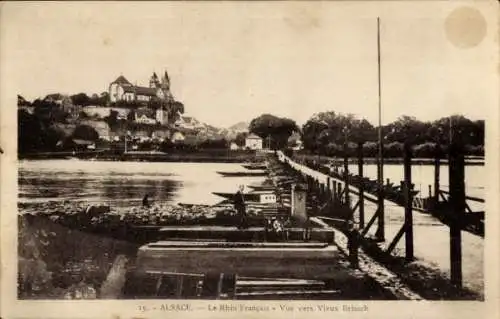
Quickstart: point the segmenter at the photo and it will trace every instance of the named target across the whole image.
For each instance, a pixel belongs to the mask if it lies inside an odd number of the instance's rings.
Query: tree
[[[30,106],[32,104],[26,100],[23,96],[19,95],[17,95],[17,103],[18,107],[26,106]]]
[[[375,136],[375,129],[368,121],[356,119],[354,115],[350,114],[338,114],[332,111],[318,113],[312,116],[304,125],[302,131],[304,147],[310,151],[322,153],[331,152],[337,148],[328,145],[332,143],[338,146],[348,142],[353,142],[358,143],[373,140]]]
[[[167,108],[168,122],[172,124],[176,122],[180,118],[180,114],[184,114],[185,109],[183,103],[176,101],[172,101],[174,102],[170,102],[167,104]]]
[[[407,116],[401,116],[394,122],[386,126],[386,130],[388,131],[386,135],[386,140],[389,142],[393,142],[408,143],[414,145],[427,142],[427,140],[430,124],[420,121],[413,117]]]
[[[40,121],[34,116],[30,114],[26,111],[22,109],[18,111],[18,153],[22,154],[34,151],[40,148],[42,143],[43,128]]]
[[[66,122],[66,120],[69,114],[66,112],[56,103],[44,100],[36,99],[32,105],[34,108],[34,113],[35,117],[43,123],[47,125],[56,122],[62,123]]]
[[[118,116],[119,115],[117,111],[115,110],[110,110],[110,112],[109,116],[105,117],[104,120],[112,130],[116,128],[117,127],[119,123]]]
[[[92,141],[96,141],[99,139],[99,135],[96,130],[92,127],[87,125],[80,125],[75,128],[75,129],[72,135],[72,138],[85,140]]]
[[[127,121],[131,123],[135,121],[135,118],[136,114],[135,110],[130,110],[127,115]]]
[[[246,138],[248,135],[249,134],[245,132],[241,132],[237,134],[234,140],[235,143],[240,147],[244,147],[245,145]]]
[[[282,118],[269,114],[264,114],[252,120],[249,126],[249,131],[265,139],[269,138],[271,143],[270,148],[277,149],[281,148],[286,147],[288,139],[293,133],[298,130],[297,124],[293,120],[286,118]]]
[[[105,91],[101,93],[99,97],[99,101],[98,105],[103,106],[107,106],[108,102],[110,101],[109,97],[109,93]]]
[[[91,98],[89,97],[84,93],[79,93],[74,95],[73,95],[70,97],[72,102],[74,105],[83,106],[87,106],[91,104]]]

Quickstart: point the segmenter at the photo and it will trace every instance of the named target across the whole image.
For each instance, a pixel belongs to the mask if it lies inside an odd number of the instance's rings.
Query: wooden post
[[[358,254],[359,244],[359,240],[360,240],[358,231],[353,227],[352,222],[351,220],[350,222],[350,226],[348,232],[348,242],[349,258],[350,264],[352,268],[358,268],[359,266],[359,258]]]
[[[337,181],[334,180],[333,183],[332,187],[333,189],[333,200],[336,201],[337,199]]]
[[[363,230],[365,222],[364,209],[364,191],[363,170],[363,144],[362,142],[358,144],[358,173],[361,182],[359,186],[359,228]]]
[[[405,143],[404,148],[404,187],[405,209],[405,246],[406,260],[411,262],[414,258],[414,252],[413,229],[412,202],[413,201],[412,194],[411,161],[411,149],[409,143]]]
[[[450,144],[449,163],[449,182],[450,206],[451,210],[450,214],[450,246],[451,280],[452,284],[458,287],[462,287],[462,260],[461,237],[461,228],[463,220],[463,216],[465,209],[465,192],[464,169],[465,163],[461,147],[457,142]]]
[[[379,105],[378,109],[379,113],[378,134],[378,142],[377,181],[379,186],[378,197],[378,224],[375,236],[380,241],[385,241],[385,217],[384,200],[383,181],[384,155],[383,151],[384,147],[383,138],[381,115],[381,75],[380,32],[380,20],[381,19],[377,18],[377,42],[378,64],[378,89]]]
[[[345,201],[346,205],[350,208],[350,204],[349,187],[349,176],[348,159],[348,155],[347,150],[348,152],[347,142],[345,142],[344,145],[344,174],[345,190],[344,188]]]
[[[429,184],[428,187],[428,198],[432,198],[432,185]]]
[[[342,184],[339,182],[337,185],[337,199],[339,204],[343,203],[342,202],[342,196],[341,198],[342,190]]]
[[[176,297],[181,299],[183,291],[184,287],[184,276],[182,275],[177,275],[176,278]]]
[[[332,201],[331,181],[330,177],[327,177],[326,184],[326,193],[327,209],[328,213],[330,210],[330,209]]]
[[[438,203],[439,199],[440,179],[440,146],[436,144],[436,152],[434,162],[434,194],[433,198],[435,203]]]

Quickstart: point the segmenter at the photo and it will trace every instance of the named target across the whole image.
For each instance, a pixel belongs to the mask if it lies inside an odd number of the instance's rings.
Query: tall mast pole
[[[383,185],[384,181],[383,176],[383,167],[384,163],[383,152],[383,141],[382,126],[381,97],[381,70],[380,27],[380,19],[381,18],[377,17],[377,53],[378,75],[378,139],[379,145],[378,149],[377,174],[377,180],[379,185],[378,202],[379,217],[378,218],[378,227],[376,233],[377,239],[382,241],[385,240],[384,209],[384,200]]]

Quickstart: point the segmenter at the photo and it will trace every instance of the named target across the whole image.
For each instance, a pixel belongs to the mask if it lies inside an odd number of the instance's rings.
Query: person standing
[[[234,196],[234,208],[236,209],[239,220],[237,225],[238,229],[244,229],[248,228],[248,224],[246,210],[245,202],[243,193],[244,187],[243,185],[240,185],[238,190]]]
[[[143,198],[142,203],[143,207],[148,208],[150,207],[149,196],[149,194],[146,194]]]

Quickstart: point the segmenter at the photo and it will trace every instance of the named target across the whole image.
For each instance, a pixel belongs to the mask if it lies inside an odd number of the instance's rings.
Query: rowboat
[[[273,192],[269,191],[257,191],[253,192],[247,193],[242,193],[244,201],[247,202],[263,203],[267,204],[272,203],[276,203],[276,196]],[[235,193],[219,192],[212,192],[213,194],[227,199],[233,201],[236,194]]]
[[[247,176],[250,177],[254,177],[267,176],[267,172],[263,171],[242,171],[240,172],[216,172],[219,174],[225,177],[243,177]]]
[[[243,167],[249,170],[262,170],[267,168],[268,167],[264,164],[244,164]]]
[[[259,201],[260,197],[261,196],[257,193],[242,193],[243,197],[245,201]],[[212,192],[212,194],[231,200],[234,200],[235,194],[236,193],[217,192]]]
[[[272,185],[248,185],[247,187],[253,190],[254,191],[272,191],[276,189],[276,187]]]

